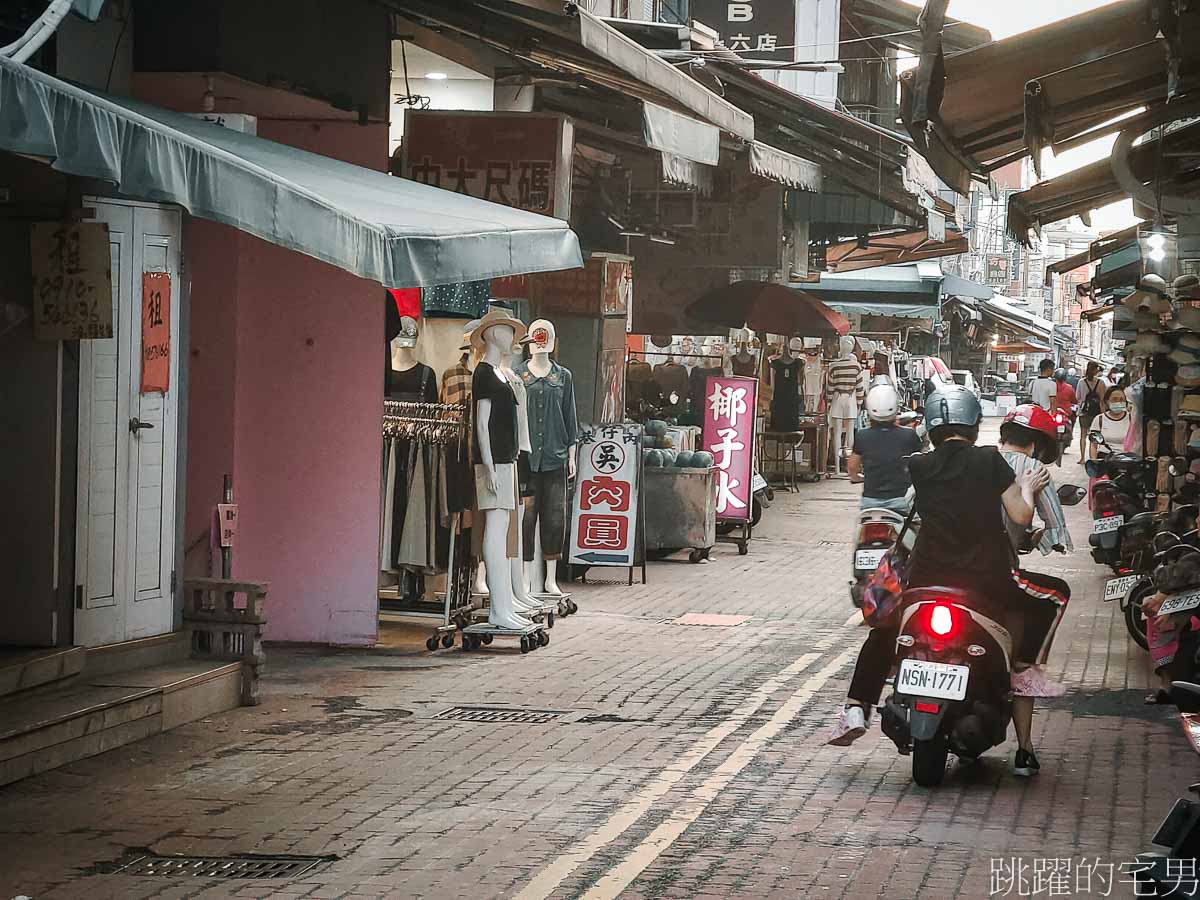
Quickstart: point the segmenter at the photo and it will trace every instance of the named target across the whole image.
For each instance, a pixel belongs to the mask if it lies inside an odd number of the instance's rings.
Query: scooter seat
[[[1172,690],[1180,692],[1182,694],[1191,696],[1200,700],[1200,684],[1182,681],[1172,681]]]

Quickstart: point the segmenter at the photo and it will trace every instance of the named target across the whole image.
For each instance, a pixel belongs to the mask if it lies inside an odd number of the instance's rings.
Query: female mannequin
[[[540,604],[530,596],[527,579],[522,566],[522,548],[523,522],[526,513],[525,500],[531,494],[529,464],[531,445],[528,416],[528,395],[524,384],[514,370],[515,347],[511,345],[503,356],[503,372],[513,388],[517,401],[518,447],[518,500],[515,510],[515,522],[510,524],[509,532],[515,534],[515,552],[508,560],[515,607],[518,613],[526,615],[540,608]],[[531,338],[525,337],[520,340],[519,345],[528,342]]]
[[[740,376],[757,377],[758,373],[757,359],[750,349],[751,332],[747,329],[743,329],[738,333],[737,352],[732,358],[732,374]]]
[[[843,450],[852,439],[855,420],[864,397],[862,381],[862,367],[854,354],[854,338],[842,337],[840,343],[840,356],[829,365],[826,375],[826,395],[830,405],[829,409],[831,440],[830,444],[835,456],[834,466],[837,474],[843,474],[844,457]]]
[[[490,599],[489,623],[505,629],[523,629],[531,623],[514,609],[513,590],[507,556],[508,531],[511,516],[518,503],[516,467],[518,448],[517,400],[512,386],[504,374],[502,366],[505,353],[510,351],[515,339],[524,335],[525,325],[502,309],[493,309],[486,314],[472,335],[472,344],[482,356],[472,376],[472,394],[475,407],[475,473],[477,502],[483,518],[483,556]]]
[[[772,396],[770,414],[770,430],[779,433],[795,432],[798,427],[799,413],[799,380],[803,364],[794,354],[792,342],[788,342],[783,345],[780,356],[771,361]]]
[[[531,507],[524,521],[523,552],[530,589],[533,594],[563,596],[557,581],[557,571],[565,540],[567,516],[568,481],[575,474],[577,425],[573,377],[570,371],[550,358],[556,339],[555,327],[548,320],[538,319],[530,327],[530,359],[516,366],[516,373],[529,395],[531,452],[530,457]]]
[[[410,317],[402,317],[400,331],[391,343],[391,366],[387,386],[387,396],[392,399],[418,400],[424,402],[436,402],[438,389],[437,378],[432,369],[418,361],[416,350],[419,336],[417,321]]]

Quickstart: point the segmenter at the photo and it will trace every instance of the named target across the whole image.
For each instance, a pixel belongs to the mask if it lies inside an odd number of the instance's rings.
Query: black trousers
[[[1043,662],[1065,606],[1064,602],[1029,593],[1041,589],[1069,598],[1070,588],[1066,582],[1052,576],[1020,570],[1019,574],[1031,586],[1024,588],[1014,580],[991,588],[987,596],[1003,596],[1006,613],[1001,621],[1013,633],[1014,661],[1030,664]],[[872,706],[878,703],[888,675],[896,660],[896,640],[898,636],[900,616],[898,612],[890,623],[871,629],[856,662],[848,693],[850,699]]]
[[[568,471],[565,466],[556,471],[529,472],[530,499],[523,518],[522,549],[525,561],[533,561],[535,528],[540,528],[543,557],[548,560],[561,559],[566,531]]]

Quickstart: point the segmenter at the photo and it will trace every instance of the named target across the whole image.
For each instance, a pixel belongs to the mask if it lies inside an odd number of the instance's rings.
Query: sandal
[[[1160,688],[1144,697],[1144,703],[1147,705],[1172,705],[1173,701],[1168,691]]]

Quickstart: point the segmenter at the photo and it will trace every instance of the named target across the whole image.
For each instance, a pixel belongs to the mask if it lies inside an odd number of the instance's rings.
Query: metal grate
[[[223,857],[175,856],[145,854],[136,857],[112,870],[109,874],[168,877],[193,877],[211,879],[260,879],[293,878],[306,874],[320,863],[328,861],[328,857],[236,855]]]
[[[476,722],[500,724],[548,724],[560,718],[564,714],[559,711],[513,708],[458,706],[442,711],[431,718],[438,720]]]

